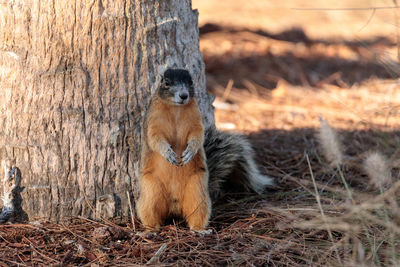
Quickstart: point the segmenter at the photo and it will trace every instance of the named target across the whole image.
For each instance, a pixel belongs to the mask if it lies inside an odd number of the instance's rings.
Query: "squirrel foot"
[[[135,235],[140,237],[148,239],[155,238],[158,236],[158,232],[153,231],[155,230],[148,229],[147,230],[138,232],[135,233]]]
[[[209,235],[210,235],[214,232],[213,231],[212,229],[207,229],[209,230],[203,229],[205,230],[191,230],[191,232],[202,237]]]

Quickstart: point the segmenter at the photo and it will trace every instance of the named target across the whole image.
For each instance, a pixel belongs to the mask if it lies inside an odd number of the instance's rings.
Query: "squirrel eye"
[[[166,78],[164,82],[165,86],[170,86],[171,85],[169,80],[167,79]]]

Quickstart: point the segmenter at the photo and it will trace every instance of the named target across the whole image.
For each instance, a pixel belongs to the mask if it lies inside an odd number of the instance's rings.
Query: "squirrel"
[[[137,215],[147,229],[158,229],[163,220],[170,215],[180,216],[185,219],[190,229],[194,231],[203,231],[208,223],[211,210],[211,202],[208,191],[208,172],[203,144],[204,140],[204,130],[201,114],[194,93],[192,78],[187,70],[179,69],[167,69],[164,74],[160,85],[153,97],[144,121],[144,140],[141,153],[141,162],[139,178],[140,195],[136,204]]]
[[[141,155],[141,163],[139,179],[140,192],[136,207],[138,217],[147,228],[158,229],[163,219],[171,215],[182,216],[186,221],[190,229],[196,231],[203,231],[207,225],[211,212],[211,200],[216,201],[222,192],[234,190],[252,190],[261,194],[267,186],[274,186],[273,179],[260,174],[253,157],[254,152],[250,144],[243,136],[218,131],[214,126],[204,130],[201,114],[195,99],[192,78],[187,70],[179,69],[168,69],[163,75],[160,86],[155,93],[145,118],[144,127],[144,139]]]

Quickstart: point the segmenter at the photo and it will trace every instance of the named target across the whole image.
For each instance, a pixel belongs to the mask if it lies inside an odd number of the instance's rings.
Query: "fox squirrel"
[[[154,96],[145,119],[144,128],[144,140],[142,148],[140,173],[139,177],[140,193],[136,206],[138,217],[147,228],[157,229],[165,218],[169,215],[183,216],[191,230],[202,231],[207,225],[211,211],[211,205],[210,194],[213,201],[217,200],[221,192],[236,189],[252,190],[260,194],[268,186],[273,186],[273,180],[266,176],[261,175],[253,159],[253,150],[247,140],[239,135],[221,132],[212,127],[204,131],[200,112],[194,94],[192,79],[188,71],[181,69],[169,69],[164,73],[160,86]]]
[[[154,96],[145,119],[144,128],[144,139],[141,155],[141,165],[139,178],[140,192],[136,207],[138,216],[144,225],[148,228],[157,229],[165,218],[169,215],[183,216],[191,230],[200,231],[204,229],[208,222],[211,210],[211,203],[208,191],[208,172],[203,145],[204,133],[201,114],[194,94],[192,79],[188,71],[180,69],[168,69],[164,74],[160,86]]]

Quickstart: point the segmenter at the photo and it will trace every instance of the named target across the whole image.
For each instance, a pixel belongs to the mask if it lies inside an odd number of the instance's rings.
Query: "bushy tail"
[[[254,161],[254,152],[249,142],[243,136],[229,133],[221,132],[213,128],[206,130],[204,146],[207,159],[207,164],[209,172],[209,190],[211,198],[215,200],[219,197],[220,193],[225,191],[252,190],[258,193],[262,193],[266,187],[274,185],[273,179],[260,173]]]

